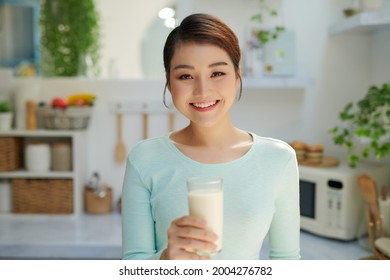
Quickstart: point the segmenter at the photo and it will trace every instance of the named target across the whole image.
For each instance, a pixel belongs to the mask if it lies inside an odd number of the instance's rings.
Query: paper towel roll
[[[382,217],[383,217],[383,228],[385,229],[387,236],[390,236],[390,199],[389,197],[385,200],[384,200],[381,198],[379,198],[379,205]]]
[[[38,102],[39,92],[39,86],[38,84],[33,82],[29,83],[25,82],[27,83],[22,83],[15,89],[14,96],[16,117],[15,126],[18,129],[25,129],[26,127],[26,103],[29,99],[33,101]]]

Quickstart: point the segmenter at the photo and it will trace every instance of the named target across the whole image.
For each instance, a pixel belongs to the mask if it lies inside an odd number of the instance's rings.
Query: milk
[[[213,255],[221,251],[222,247],[223,223],[223,198],[222,179],[217,179],[213,181],[203,182],[199,181],[195,180],[187,183],[189,189],[188,193],[189,211],[190,215],[201,217],[206,220],[208,228],[214,232],[219,237],[215,242],[217,246],[217,250],[214,252],[196,252],[201,255]]]

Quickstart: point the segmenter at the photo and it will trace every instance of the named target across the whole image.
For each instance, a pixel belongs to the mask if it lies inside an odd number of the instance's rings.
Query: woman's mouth
[[[198,111],[207,111],[211,110],[216,107],[220,100],[213,100],[215,101],[204,102],[190,103],[193,108]]]

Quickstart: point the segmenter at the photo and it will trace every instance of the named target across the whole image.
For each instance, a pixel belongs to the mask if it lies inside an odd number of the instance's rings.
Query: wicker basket
[[[110,187],[106,187],[106,193],[104,197],[99,197],[99,195],[95,192],[91,190],[87,189],[85,189],[85,209],[87,213],[94,214],[103,214],[112,212],[112,188]]]
[[[11,171],[15,170],[22,167],[23,160],[22,159],[23,154],[22,151],[22,138],[16,137],[0,137],[0,172]]]
[[[12,183],[13,211],[15,213],[29,213],[52,214],[69,214],[73,213],[73,181],[70,179],[13,179]]]
[[[87,129],[91,113],[91,107],[68,107],[67,109],[63,109],[43,107],[38,110],[38,114],[40,114],[43,121],[44,128],[49,129]]]

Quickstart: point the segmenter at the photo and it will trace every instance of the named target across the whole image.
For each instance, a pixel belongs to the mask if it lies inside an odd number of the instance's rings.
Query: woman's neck
[[[230,145],[237,140],[238,130],[234,128],[229,119],[223,122],[211,127],[200,127],[194,123],[190,123],[190,125],[183,129],[183,136],[185,136],[187,144],[193,146],[214,147],[218,147]]]
[[[196,161],[204,163],[225,163],[242,157],[251,148],[253,141],[251,135],[244,131],[237,129],[230,122],[224,123],[226,124],[212,127],[200,127],[192,123],[190,125],[183,129],[173,133],[170,138],[171,140],[180,151],[188,157]]]

